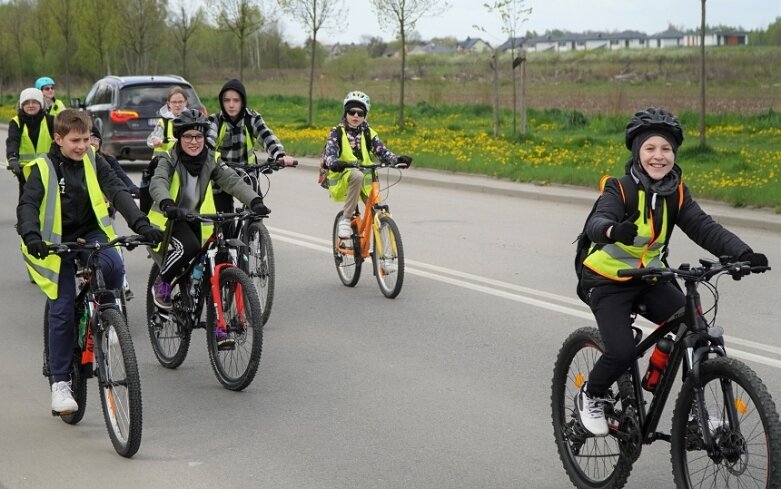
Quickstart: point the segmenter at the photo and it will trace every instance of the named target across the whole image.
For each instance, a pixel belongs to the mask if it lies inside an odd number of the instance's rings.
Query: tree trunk
[[[521,63],[521,130],[521,134],[525,135],[527,132],[527,117],[526,94],[526,55],[525,51],[522,51],[523,60]]]
[[[517,134],[517,97],[516,74],[516,70],[512,63],[514,63],[515,57],[515,52],[514,37],[511,47],[511,55],[512,77],[512,98],[513,120],[513,135]]]
[[[313,125],[313,90],[315,66],[316,46],[316,30],[313,29],[312,42],[311,41],[310,68],[309,78],[308,97],[308,113],[307,126],[311,128]]]
[[[400,128],[404,129],[404,110],[405,88],[406,58],[406,37],[403,22],[400,29],[401,39],[402,61],[401,71],[400,88],[399,110],[397,123]]]
[[[701,148],[705,148],[706,142],[706,128],[705,124],[706,104],[705,87],[706,81],[705,58],[705,52],[706,0],[702,0],[701,4],[702,6],[701,18],[700,51],[701,60],[700,61],[700,119],[699,123],[700,129],[700,135],[699,144]]]
[[[496,49],[494,49],[492,59],[493,80],[494,86],[493,121],[493,133],[494,137],[498,137],[499,133],[499,86],[499,80],[498,53]]]

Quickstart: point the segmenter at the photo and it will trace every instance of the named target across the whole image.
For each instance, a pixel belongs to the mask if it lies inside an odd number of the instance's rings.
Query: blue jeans
[[[62,255],[58,284],[58,297],[54,300],[48,300],[49,308],[48,320],[49,324],[49,336],[48,340],[49,352],[48,359],[50,371],[54,382],[69,381],[73,354],[75,320],[74,301],[76,296],[75,277],[76,267],[75,260],[78,255],[82,261],[87,259],[89,252],[83,251]],[[121,289],[123,285],[124,269],[122,260],[116,249],[109,249],[100,252],[99,258],[107,288],[112,289]],[[86,234],[85,239],[89,242],[99,242],[104,243],[108,241],[106,236],[100,229]]]

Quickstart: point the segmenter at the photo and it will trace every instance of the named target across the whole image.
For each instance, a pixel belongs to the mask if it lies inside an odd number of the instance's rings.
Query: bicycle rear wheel
[[[611,392],[618,392],[618,398],[615,406],[605,409],[611,433],[604,437],[594,437],[582,427],[575,411],[574,400],[604,349],[600,335],[596,328],[588,327],[575,330],[563,343],[556,360],[552,382],[552,421],[557,448],[566,473],[575,486],[581,488],[605,488],[616,489],[624,486],[630,474],[633,462],[639,454],[640,445],[638,424],[632,424],[634,405],[631,382],[627,373],[611,388]],[[632,447],[622,446],[614,433],[619,430],[637,432],[636,439]],[[627,455],[628,448],[635,451],[634,457]]]
[[[265,326],[270,314],[274,296],[275,276],[275,264],[272,244],[269,232],[261,220],[251,223],[247,228],[246,241],[249,247],[248,262],[242,261],[242,268],[252,280],[256,289],[262,312],[262,322]]]
[[[130,458],[139,450],[142,431],[142,404],[140,378],[133,343],[123,315],[118,309],[106,309],[100,312],[103,330],[96,335],[96,359],[101,405],[107,429],[113,445],[117,453],[124,457]]]
[[[232,348],[220,350],[217,339],[216,312],[213,306],[208,307],[207,316],[207,344],[210,360],[215,374],[221,384],[228,389],[238,391],[247,387],[255,377],[258,368],[262,350],[263,325],[259,300],[252,281],[243,271],[235,267],[225,267],[220,272],[219,279],[220,297],[212,300],[221,300],[228,335],[233,341]]]
[[[345,286],[354,287],[358,282],[360,278],[362,259],[360,256],[360,244],[359,237],[353,228],[352,246],[349,249],[344,246],[344,240],[338,237],[338,225],[342,218],[343,212],[339,212],[336,217],[334,222],[332,234],[333,254],[337,272],[341,281]]]
[[[152,287],[159,274],[159,268],[157,264],[153,264],[149,277],[146,292],[146,310],[148,333],[154,353],[159,363],[167,368],[174,369],[180,366],[187,356],[191,338],[191,330],[188,325],[183,323],[183,312],[179,310],[182,302],[176,297],[183,293],[188,291],[182,291],[178,283],[171,292],[173,304],[173,308],[167,311],[160,310],[154,303],[152,296]]]
[[[76,343],[74,340],[74,349],[70,375],[71,377],[71,390],[78,407],[77,411],[72,413],[60,416],[63,422],[74,425],[80,422],[85,414],[87,398],[87,380],[90,376],[91,372],[91,365],[81,365],[81,350],[76,347]],[[48,353],[49,323],[48,319],[49,307],[47,300],[44,311],[44,321],[43,334],[44,338],[43,369],[43,374],[48,378],[50,388],[53,380],[51,376],[48,361]],[[76,324],[76,334],[78,334],[78,321]]]
[[[384,296],[391,299],[397,297],[401,291],[404,278],[404,255],[402,242],[398,227],[393,219],[387,215],[381,215],[378,220],[378,225],[373,229],[374,235],[374,248],[372,256],[374,271],[379,287]]]
[[[697,387],[690,377],[684,384],[677,399],[672,421],[671,452],[674,480],[678,488],[753,487],[771,489],[781,488],[781,426],[775,404],[763,383],[748,366],[732,358],[715,358],[701,364],[700,373],[705,412],[701,412],[695,394]],[[715,455],[708,454],[699,420],[701,416],[706,420],[715,445]]]

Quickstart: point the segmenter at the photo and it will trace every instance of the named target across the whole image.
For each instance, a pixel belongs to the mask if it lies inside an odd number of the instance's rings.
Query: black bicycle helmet
[[[684,139],[683,130],[679,121],[673,114],[662,108],[650,107],[636,113],[627,125],[625,132],[625,145],[631,152],[634,139],[639,134],[648,130],[659,130],[670,134],[675,140],[676,147],[680,146]]]
[[[185,131],[192,129],[196,129],[205,134],[210,124],[209,120],[199,111],[196,109],[186,109],[179,114],[173,121],[174,135],[178,140]]]

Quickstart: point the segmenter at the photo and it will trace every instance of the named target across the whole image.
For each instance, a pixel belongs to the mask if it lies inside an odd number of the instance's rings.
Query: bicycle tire
[[[78,407],[77,411],[69,414],[59,416],[61,420],[67,424],[74,425],[79,423],[83,418],[86,410],[87,396],[88,391],[87,384],[88,375],[87,366],[81,365],[81,351],[74,347],[74,352],[71,367],[71,389],[74,399],[77,403]],[[48,362],[48,352],[49,322],[48,323],[49,303],[47,299],[44,310],[44,325],[43,329],[44,343],[44,362],[43,373],[48,379],[50,389],[53,381],[50,374]],[[76,325],[76,330],[78,329],[78,325]]]
[[[253,280],[260,303],[262,314],[262,322],[265,326],[268,320],[273,303],[275,286],[275,265],[273,248],[271,238],[268,230],[262,221],[254,221],[246,229],[246,242],[249,248],[246,262],[242,260],[242,270]]]
[[[141,442],[143,413],[139,371],[131,336],[122,312],[116,308],[108,308],[100,312],[103,330],[96,335],[96,355],[97,373],[101,404],[107,430],[114,448],[119,455],[130,459],[138,450]]]
[[[258,368],[262,351],[263,330],[262,313],[253,282],[243,271],[235,267],[226,267],[221,270],[219,276],[219,287],[222,295],[221,300],[227,326],[235,341],[233,349],[219,351],[216,336],[216,309],[210,304],[207,313],[207,347],[212,368],[219,382],[227,389],[237,391],[243,390],[253,381]],[[249,317],[241,317],[234,308],[236,291],[239,284],[243,292],[242,298]]]
[[[720,453],[718,462],[708,455],[702,440],[702,431],[697,423],[691,423],[690,418],[695,401],[694,391],[697,387],[690,376],[683,385],[674,408],[671,437],[671,456],[675,485],[680,488],[709,487],[759,487],[769,489],[781,489],[781,426],[775,404],[762,381],[750,367],[733,358],[720,357],[704,361],[700,368],[700,376],[711,433],[717,441]],[[726,415],[724,396],[725,381],[732,385],[732,395],[738,416],[738,429],[733,429]]]
[[[191,340],[191,329],[185,324],[179,324],[178,316],[174,308],[168,311],[165,316],[160,315],[152,297],[152,287],[159,273],[159,267],[156,263],[152,265],[146,290],[146,306],[147,328],[150,341],[154,353],[159,363],[163,366],[170,369],[178,368],[186,358]],[[177,284],[172,291],[172,298],[182,291]]]
[[[618,489],[625,485],[632,469],[632,464],[638,454],[633,457],[627,455],[615,436],[610,434],[605,437],[586,436],[574,410],[574,399],[604,349],[598,330],[592,326],[575,330],[564,342],[558,354],[553,371],[551,402],[554,436],[560,458],[568,477],[576,487],[584,489]],[[612,388],[618,390],[617,404],[608,415],[608,424],[621,423],[622,412],[628,412],[636,406],[633,398],[631,381],[628,374],[624,374]]]
[[[372,257],[375,276],[381,291],[386,298],[392,299],[398,296],[402,288],[404,277],[404,250],[398,227],[394,220],[389,215],[380,215],[373,230],[374,243]]]
[[[360,238],[353,227],[352,248],[352,252],[348,253],[340,252],[339,248],[339,244],[342,240],[338,235],[338,229],[339,221],[342,219],[343,211],[340,211],[336,216],[333,227],[332,234],[332,248],[336,269],[341,282],[348,287],[355,287],[359,281],[362,267],[362,259],[354,253],[360,254]]]

